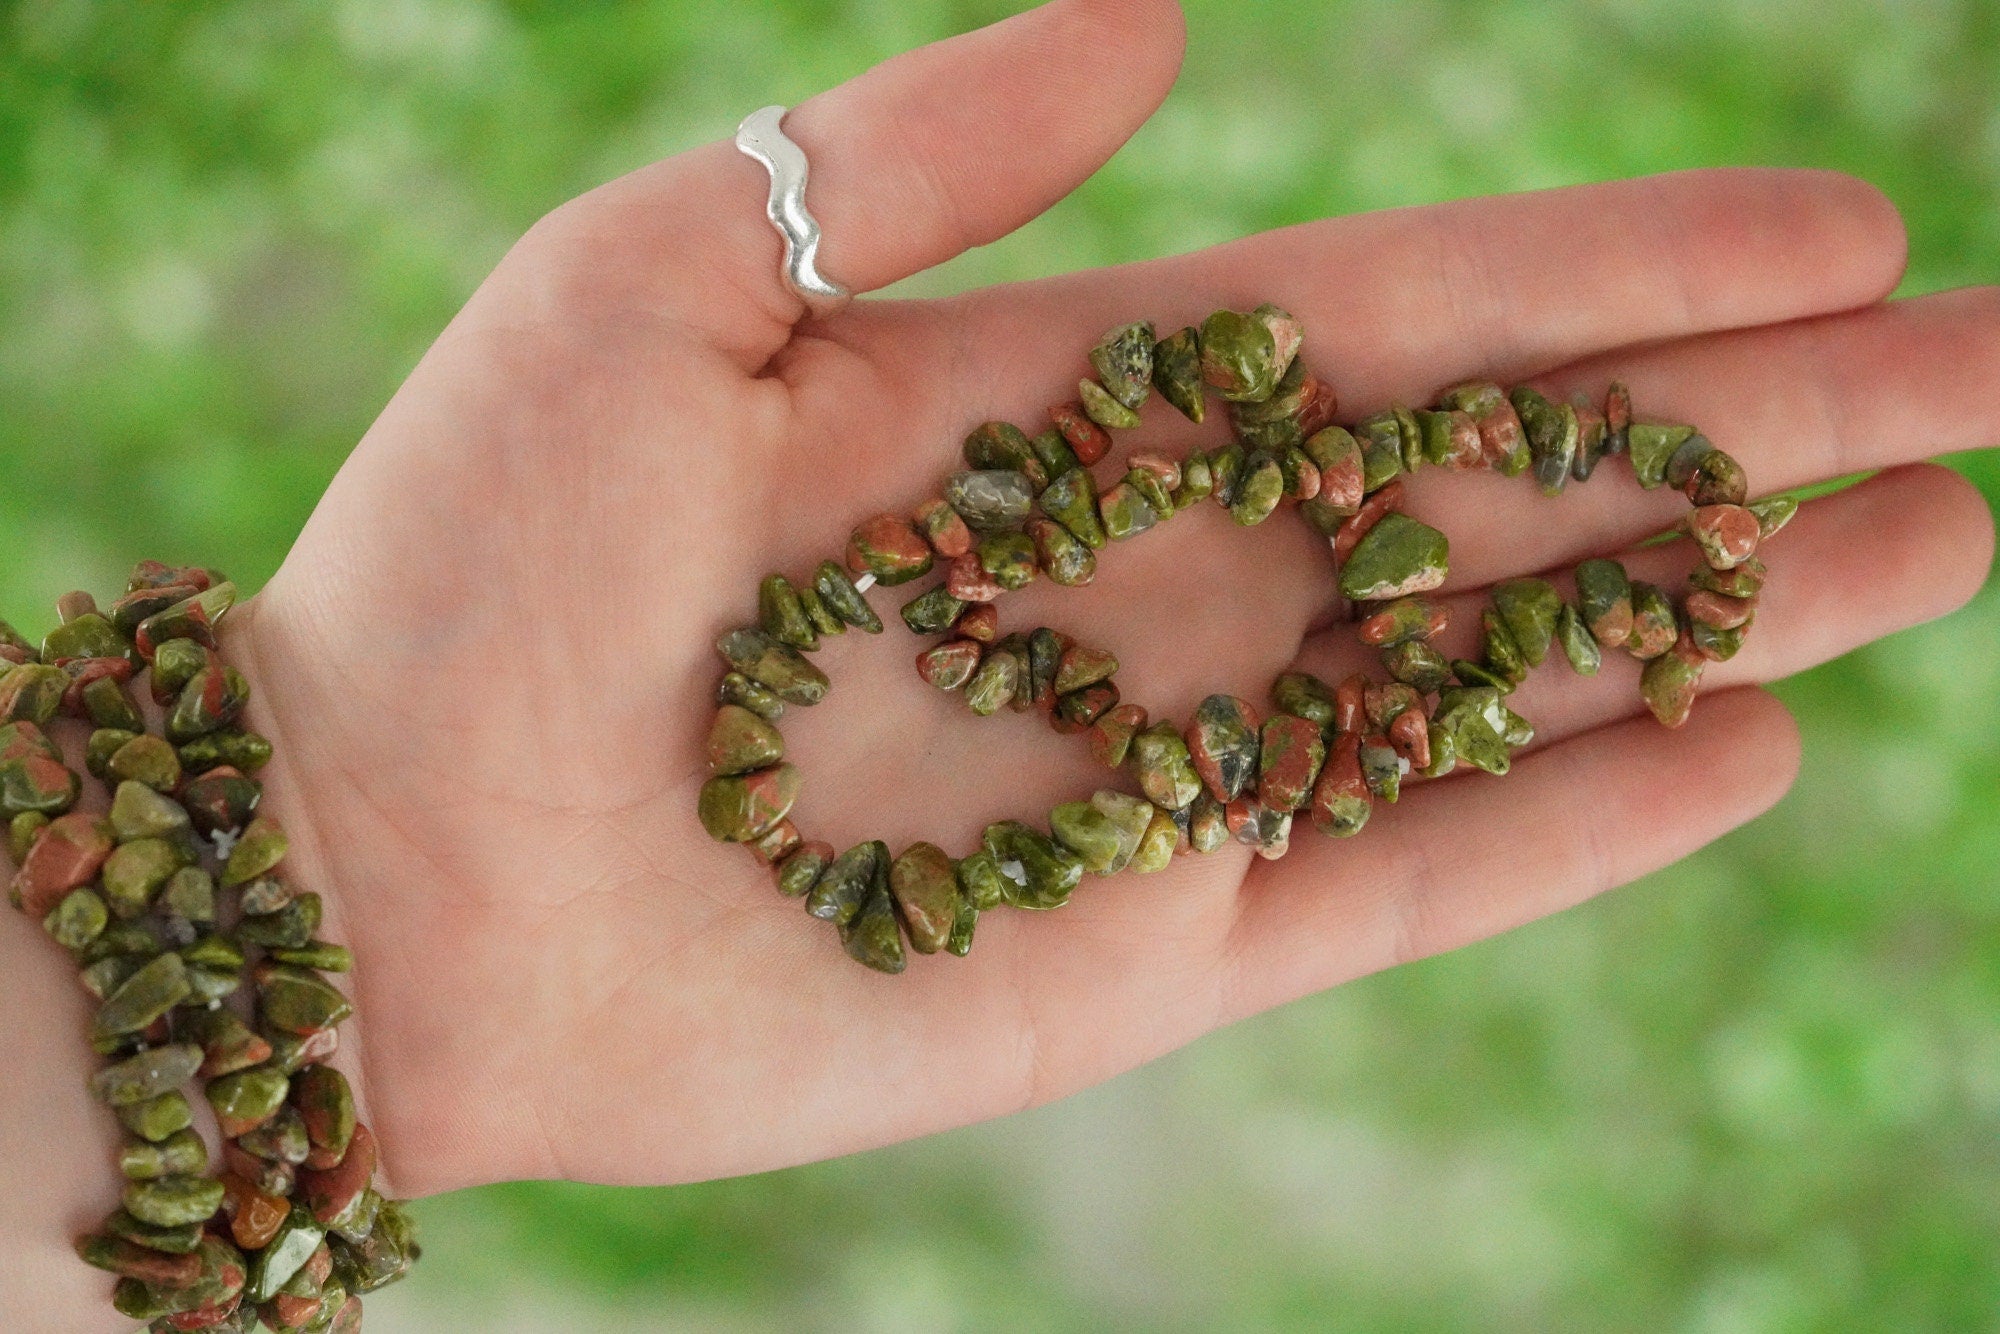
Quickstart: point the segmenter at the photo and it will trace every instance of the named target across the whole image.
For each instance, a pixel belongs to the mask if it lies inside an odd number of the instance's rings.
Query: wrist
[[[79,1262],[72,1239],[96,1230],[117,1202],[117,1122],[87,1095],[88,1080],[100,1064],[83,1040],[93,1007],[68,958],[47,939],[37,921],[8,912],[0,924],[0,1070],[6,1072],[4,1099],[0,1099],[0,1285],[7,1328],[74,1331],[121,1330],[131,1325],[107,1305],[112,1278]]]
[[[33,1070],[88,1097],[40,1087],[23,1123],[60,1145],[101,1150],[128,1180],[108,1198],[124,1207],[107,1219],[102,1169],[9,1146],[8,1161],[59,1174],[62,1188],[28,1191],[8,1203],[40,1202],[42,1219],[22,1219],[21,1236],[55,1243],[22,1247],[21,1278],[59,1304],[86,1290],[78,1260],[120,1276],[114,1305],[129,1318],[206,1327],[241,1316],[291,1328],[317,1316],[358,1320],[359,1297],[399,1278],[418,1254],[398,1205],[378,1193],[378,1157],[364,1102],[333,1058],[352,1010],[343,924],[290,860],[280,800],[266,802],[270,749],[243,708],[252,691],[230,658],[248,648],[251,616],[219,626],[235,591],[208,570],[140,565],[125,597],[103,611],[87,593],[64,597],[60,624],[36,650],[6,628],[11,668],[5,682],[9,773],[14,898],[31,925],[7,945],[19,962],[3,975],[23,981],[9,1004],[42,1006],[42,1022],[9,1024],[10,1033],[69,1042],[66,1048],[8,1053],[7,1068]],[[22,955],[44,917],[101,1004],[63,986],[60,951]],[[89,1106],[89,1098],[116,1110],[131,1139]],[[158,708],[137,707],[133,686],[150,693]],[[80,1236],[66,1266],[50,1262]]]

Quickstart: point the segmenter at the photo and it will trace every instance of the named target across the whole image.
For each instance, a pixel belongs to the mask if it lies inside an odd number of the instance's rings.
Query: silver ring
[[[804,203],[809,164],[802,149],[782,131],[781,123],[789,108],[774,105],[761,108],[743,119],[734,138],[737,149],[766,167],[771,181],[765,212],[784,240],[783,277],[815,314],[829,314],[846,304],[852,295],[846,287],[820,274],[815,263],[822,230]]]

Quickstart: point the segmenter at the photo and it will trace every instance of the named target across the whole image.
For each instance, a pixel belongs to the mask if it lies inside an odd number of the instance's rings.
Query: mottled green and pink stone
[[[799,616],[774,592],[758,629],[734,632],[718,644],[732,669],[720,691],[699,808],[711,835],[744,843],[774,868],[780,889],[837,926],[848,954],[885,973],[904,969],[905,951],[965,953],[979,913],[1004,905],[1044,909],[1068,901],[1076,875],[1158,870],[1179,854],[1210,852],[1233,840],[1268,858],[1286,851],[1295,812],[1335,838],[1359,833],[1376,801],[1396,801],[1405,783],[1470,767],[1500,774],[1534,729],[1503,701],[1554,655],[1588,676],[1615,650],[1641,661],[1641,696],[1664,724],[1685,721],[1706,663],[1732,656],[1753,618],[1764,571],[1756,551],[1797,509],[1788,498],[1750,501],[1742,466],[1690,427],[1639,420],[1618,383],[1598,402],[1476,380],[1447,387],[1425,408],[1390,407],[1348,427],[1335,424],[1336,394],[1299,360],[1304,330],[1286,311],[1270,305],[1222,312],[1164,335],[1144,321],[1114,327],[1087,354],[1093,372],[1036,436],[1001,420],[979,424],[963,440],[965,467],[908,518],[881,513],[853,529],[842,568],[824,563]],[[932,843],[915,843],[894,859],[879,843],[848,850],[804,840],[789,817],[799,787],[774,726],[785,706],[817,703],[827,679],[807,658],[823,635],[873,618],[858,587],[907,583],[935,570],[943,577],[901,609],[911,631],[939,638],[914,657],[919,678],[982,716],[1039,709],[1058,733],[1082,733],[1099,763],[1130,771],[1141,797],[1105,790],[1050,812],[1051,835],[1012,821],[989,827],[981,851],[956,861]],[[1183,726],[1121,699],[1113,654],[1048,629],[1001,634],[999,604],[1040,577],[1069,588],[1093,582],[1099,551],[1157,527],[1206,498],[1243,526],[1259,525],[1288,502],[1329,542],[1338,588],[1386,679],[1356,673],[1333,688],[1299,672],[1278,677],[1269,716],[1231,694],[1206,697]],[[1448,540],[1406,509],[1403,476],[1427,466],[1528,476],[1551,497],[1624,454],[1642,487],[1672,486],[1694,507],[1681,527],[1704,558],[1682,600],[1605,559],[1583,562],[1567,595],[1557,581],[1524,577],[1493,586],[1468,658],[1445,657],[1449,613],[1432,595],[1450,578]],[[1204,421],[1208,393],[1223,399],[1233,443],[1176,458],[1149,448],[1131,453],[1101,489],[1091,469],[1110,453],[1113,432],[1135,428],[1154,391],[1186,419]]]

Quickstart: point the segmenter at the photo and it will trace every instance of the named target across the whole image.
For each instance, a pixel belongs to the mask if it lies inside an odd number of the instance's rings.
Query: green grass
[[[1809,754],[1800,788],[1772,815],[1677,868],[1551,922],[1270,1014],[1060,1107],[837,1163],[671,1191],[505,1186],[423,1205],[434,1247],[422,1277],[378,1309],[383,1329],[1095,1329],[1961,1331],[2000,1326],[2000,821],[1996,821],[2000,598],[1991,588],[1972,609],[1789,682]],[[766,4],[317,0],[158,4],[17,0],[0,5],[0,541],[0,607],[43,609],[67,586],[109,584],[138,556],[214,560],[253,586],[273,570],[343,456],[438,329],[520,230],[561,199],[654,156],[725,133],[747,107],[798,98],[899,49],[998,17],[1009,5],[906,0]],[[1095,180],[1026,231],[910,284],[927,292],[1153,255],[1321,215],[1715,162],[1839,166],[1886,187],[1912,226],[1912,293],[1989,279],[2000,269],[2000,10],[1983,0],[1497,3],[1192,0],[1189,67],[1166,110]],[[2000,476],[1990,452],[1961,463],[1994,497]]]

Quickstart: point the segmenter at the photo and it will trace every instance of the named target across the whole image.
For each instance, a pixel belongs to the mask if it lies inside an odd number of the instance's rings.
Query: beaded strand
[[[1798,509],[1788,496],[1750,502],[1743,467],[1690,425],[1635,420],[1625,386],[1613,383],[1602,401],[1554,402],[1532,387],[1468,381],[1440,392],[1429,409],[1395,407],[1341,427],[1334,390],[1304,366],[1300,322],[1269,303],[1249,312],[1224,310],[1162,339],[1145,321],[1113,328],[1088,354],[1094,373],[1034,437],[1007,422],[982,423],[964,440],[964,469],[911,515],[876,514],[853,529],[842,564],[828,559],[803,583],[771,573],[758,587],[758,622],[717,641],[725,663],[697,813],[713,838],[746,844],[813,916],[833,922],[849,955],[882,972],[902,972],[906,951],[968,953],[979,914],[1003,905],[1044,910],[1065,904],[1086,873],[1158,872],[1177,855],[1212,852],[1233,838],[1269,859],[1285,854],[1296,812],[1333,838],[1360,833],[1377,801],[1395,803],[1406,780],[1438,778],[1461,766],[1501,775],[1535,733],[1504,701],[1557,646],[1577,674],[1595,675],[1607,649],[1642,660],[1641,697],[1666,727],[1686,721],[1707,663],[1732,658],[1748,633],[1766,571],[1756,552]],[[1140,796],[1108,788],[1050,810],[1047,832],[1015,820],[987,826],[978,851],[957,860],[925,841],[894,856],[877,840],[843,851],[803,838],[790,816],[801,787],[776,725],[786,708],[824,699],[829,678],[804,655],[850,628],[883,631],[864,593],[917,580],[941,566],[943,578],[900,609],[909,631],[940,640],[916,656],[918,675],[981,715],[1041,708],[1057,732],[1086,734],[1093,754],[1112,770],[1131,769]],[[1271,716],[1233,695],[1208,695],[1185,728],[1119,698],[1116,657],[1048,627],[1000,635],[996,602],[1041,577],[1066,587],[1091,583],[1098,554],[1207,499],[1250,528],[1289,503],[1327,541],[1361,641],[1379,651],[1384,680],[1357,673],[1335,687],[1304,673],[1281,673],[1270,688]],[[1404,479],[1427,466],[1528,476],[1551,497],[1616,455],[1627,455],[1641,487],[1677,489],[1694,507],[1678,527],[1704,557],[1680,601],[1607,559],[1584,560],[1574,571],[1574,602],[1543,578],[1510,579],[1490,589],[1476,658],[1448,660],[1432,645],[1449,621],[1446,606],[1429,598],[1449,573],[1446,535],[1403,512]],[[1100,492],[1093,471],[1154,390],[1192,423],[1205,421],[1209,391],[1223,400],[1233,443],[1174,459],[1152,450],[1132,452],[1118,481]]]
[[[89,1031],[93,1049],[109,1061],[89,1087],[128,1132],[117,1162],[126,1180],[120,1207],[76,1247],[82,1261],[118,1276],[113,1306],[154,1331],[304,1331],[308,1334],[353,1334],[361,1328],[361,1295],[402,1278],[420,1253],[406,1212],[372,1188],[379,1154],[344,1076],[327,1064],[352,1003],[325,975],[351,969],[347,947],[318,939],[322,899],[278,875],[289,842],[278,820],[262,812],[257,772],[272,755],[267,739],[239,726],[250,685],[221,658],[215,628],[235,601],[235,587],[208,569],[138,565],[122,598],[104,612],[86,592],[63,597],[59,624],[37,648],[0,620],[0,810],[9,818],[10,900],[77,960],[82,984],[100,1004]],[[84,765],[110,798],[105,812],[79,809],[85,784],[46,730],[69,720],[90,726]],[[209,1176],[210,1154],[182,1085],[197,1076],[224,1139],[221,1175]],[[154,732],[127,688],[142,671],[164,720]],[[231,1008],[247,978],[254,1006]]]

